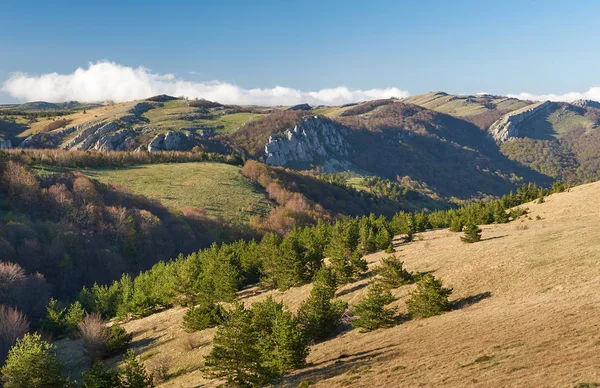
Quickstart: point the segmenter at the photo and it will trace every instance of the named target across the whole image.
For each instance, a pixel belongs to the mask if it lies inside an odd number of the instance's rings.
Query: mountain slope
[[[600,247],[596,242],[600,239],[600,209],[593,205],[600,192],[600,182],[576,187],[567,192],[549,196],[543,204],[529,203],[530,215],[508,224],[483,226],[483,241],[467,245],[460,241],[459,234],[443,230],[421,233],[413,243],[397,245],[396,252],[410,271],[430,271],[455,291],[451,296],[455,309],[441,316],[403,322],[392,328],[363,333],[347,328],[336,337],[311,347],[307,367],[275,382],[274,386],[293,387],[304,381],[321,386],[366,386],[373,387],[396,386],[537,386],[564,387],[586,382],[600,382],[598,367],[600,360],[597,324],[600,314],[596,307],[600,300],[600,268],[597,263]],[[204,356],[209,353],[214,329],[188,334],[179,326],[186,309],[176,308],[124,324],[128,331],[134,333],[134,347],[149,368],[166,365],[173,377],[160,385],[165,387],[196,386],[217,386],[220,382],[205,379],[200,371]],[[310,284],[283,292],[248,289],[241,292],[240,299],[249,304],[272,296],[295,311],[310,292]],[[58,344],[62,355],[75,368],[83,368],[80,341],[63,340]],[[338,289],[338,296],[353,305],[367,291],[368,278]],[[406,313],[404,302],[414,287],[409,284],[394,291],[399,312]],[[385,255],[381,252],[366,257],[372,268]]]
[[[532,104],[532,102],[501,96],[495,96],[486,94],[470,95],[454,95],[441,92],[431,92],[425,94],[409,97],[403,100],[423,107],[462,118],[475,124],[483,129],[487,129],[494,122],[499,119],[505,114]]]
[[[600,179],[600,106],[595,102],[579,100],[571,104],[545,101],[507,114],[490,127],[491,134],[500,144],[500,151],[509,158],[554,178],[576,183]]]

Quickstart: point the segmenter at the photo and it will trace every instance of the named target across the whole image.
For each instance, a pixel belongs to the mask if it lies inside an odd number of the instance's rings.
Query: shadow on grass
[[[364,282],[342,291],[336,294],[336,297],[339,297],[359,290],[364,288],[368,286],[369,284],[368,282]]]
[[[481,239],[481,241],[486,241],[490,240],[499,239],[506,237],[506,235],[501,235],[503,236],[497,236]]]
[[[453,310],[460,309],[467,307],[480,302],[492,296],[491,292],[487,291],[482,293],[471,296],[466,297],[455,300],[451,303]]]
[[[300,382],[305,381],[316,382],[329,379],[353,371],[360,372],[360,368],[367,365],[370,361],[374,360],[383,361],[392,359],[399,356],[401,353],[394,349],[396,346],[390,345],[366,351],[348,354],[343,353],[337,357],[314,364],[309,364],[306,368],[291,376],[285,377],[275,382],[275,386],[286,387],[297,387]]]
[[[145,352],[150,350],[160,345],[163,345],[170,342],[174,341],[175,338],[171,338],[161,342],[157,342],[163,336],[156,336],[152,337],[143,338],[135,341],[132,341],[129,347],[137,349],[141,352]]]

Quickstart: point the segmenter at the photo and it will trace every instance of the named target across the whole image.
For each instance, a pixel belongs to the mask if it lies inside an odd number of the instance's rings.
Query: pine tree
[[[223,321],[225,312],[222,306],[206,298],[202,298],[198,305],[190,307],[184,316],[182,326],[188,332],[198,331],[217,326]]]
[[[279,256],[279,246],[281,243],[281,237],[273,233],[269,233],[263,237],[259,245],[259,253],[262,258],[262,270],[261,283],[266,287],[273,288],[277,288],[277,272]]]
[[[382,285],[375,283],[370,286],[366,297],[361,300],[352,310],[352,314],[359,318],[351,322],[352,326],[356,328],[361,328],[362,333],[386,326],[391,326],[394,322],[395,309],[388,308],[384,307],[394,301],[394,299],[390,292],[384,289]]]
[[[459,216],[455,216],[451,219],[450,223],[449,230],[453,232],[461,232],[464,226],[464,224]]]
[[[348,306],[346,302],[342,301],[332,301],[335,295],[337,284],[336,275],[334,271],[327,267],[322,267],[317,273],[313,281],[313,288],[310,295],[301,305],[298,312],[298,319],[306,336],[310,340],[320,340],[329,337],[334,331]]]
[[[506,211],[499,202],[496,202],[495,206],[494,207],[494,213],[493,218],[494,216],[494,221],[499,224],[503,223],[507,223],[509,220],[509,216]]]
[[[366,217],[360,218],[359,227],[359,241],[360,248],[363,252],[368,253],[375,252],[377,243],[375,237],[376,237],[373,228],[370,218]]]
[[[248,386],[265,384],[270,378],[268,370],[261,365],[261,355],[256,343],[257,337],[252,325],[252,311],[245,309],[242,303],[236,303],[234,307],[229,313],[222,325],[220,325],[213,340],[213,348],[211,352],[206,358],[206,372],[210,377],[225,378],[230,385]]]
[[[407,302],[408,311],[411,316],[418,318],[423,318],[441,314],[446,311],[450,311],[451,307],[448,297],[452,292],[452,288],[446,288],[442,287],[442,282],[430,274],[425,274],[417,284],[417,289],[411,294],[411,298]]]
[[[377,249],[381,250],[386,249],[389,247],[392,241],[392,236],[387,229],[382,227],[377,233],[376,238],[376,243]]]
[[[81,306],[80,302],[75,301],[69,308],[66,312],[64,318],[64,324],[65,330],[71,333],[77,330],[77,325],[83,318],[85,314],[85,310]]]
[[[463,242],[472,243],[477,242],[481,240],[481,234],[482,230],[476,225],[472,223],[468,223],[464,228],[464,237],[460,237]]]
[[[63,366],[58,360],[54,351],[54,346],[42,340],[39,334],[36,333],[32,334],[27,334],[21,339],[19,339],[10,351],[5,364],[0,371],[1,376],[0,380],[5,388],[20,388],[24,387],[33,388],[62,388],[72,386],[68,378],[64,377],[62,373]]]
[[[279,247],[279,252],[275,262],[274,277],[277,288],[282,291],[289,289],[290,287],[303,284],[304,278],[304,253],[297,235],[298,231],[294,229],[285,237]]]
[[[58,301],[53,298],[51,298],[46,308],[47,312],[46,317],[43,319],[42,326],[45,331],[52,334],[57,337],[65,334],[64,316],[66,311],[65,307],[60,309]]]
[[[128,350],[123,357],[123,366],[119,369],[120,387],[125,388],[154,388],[154,383],[152,375],[148,373],[145,367],[137,360],[133,350]]]
[[[82,388],[111,388],[120,387],[120,381],[118,372],[112,369],[104,369],[103,363],[99,361],[96,361],[89,370],[82,372],[83,381]]]
[[[253,304],[252,312],[252,324],[257,340],[257,346],[261,355],[261,362],[271,378],[277,377],[287,371],[304,366],[308,350],[308,343],[300,328],[297,320],[292,317],[291,313],[285,310],[282,303],[277,303],[270,297],[264,301]]]
[[[376,272],[379,277],[379,282],[387,289],[393,289],[413,282],[413,275],[403,268],[403,262],[399,260],[396,256],[393,255],[383,259],[382,258],[381,265],[376,268]]]

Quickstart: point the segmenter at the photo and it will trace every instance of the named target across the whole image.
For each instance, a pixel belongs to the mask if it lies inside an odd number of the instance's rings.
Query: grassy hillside
[[[530,213],[509,224],[483,226],[483,241],[473,244],[462,244],[457,233],[441,230],[422,233],[413,243],[397,243],[396,251],[410,271],[430,271],[455,291],[451,294],[454,310],[441,316],[400,323],[392,328],[366,333],[347,327],[334,338],[311,347],[307,366],[275,382],[274,386],[295,387],[303,381],[320,386],[366,386],[373,387],[396,386],[574,386],[580,383],[600,382],[598,367],[600,360],[597,323],[600,316],[594,306],[599,303],[600,271],[596,259],[600,253],[599,207],[593,205],[600,192],[600,183],[572,188],[570,192],[551,195],[543,204],[527,203]],[[188,335],[180,327],[186,309],[176,308],[124,324],[126,329],[134,334],[133,347],[150,370],[165,364],[169,377],[160,387],[217,386],[219,381],[205,379],[201,371],[203,359],[210,351],[214,328]],[[242,291],[239,296],[247,305],[270,296],[296,310],[309,293],[311,284],[281,292],[253,288]],[[61,355],[75,371],[84,368],[80,341],[64,340],[58,344]],[[338,288],[338,296],[352,305],[367,291],[368,278]],[[407,285],[393,291],[400,314],[407,313],[404,302],[415,285]],[[386,254],[376,253],[367,257],[371,269]]]
[[[432,92],[424,94],[408,97],[402,101],[411,103],[444,113],[460,117],[475,116],[483,114],[491,110],[512,111],[531,104],[531,102],[501,96],[479,95],[453,95],[442,92]]]
[[[272,205],[261,188],[241,175],[239,167],[226,164],[214,163],[178,163],[174,164],[165,164],[145,165],[114,169],[86,169],[81,172],[104,183],[121,186],[134,193],[157,199],[164,205],[173,209],[180,209],[184,207],[195,207],[204,209],[207,215],[222,217],[228,222],[237,224],[247,222],[251,215],[265,215]]]

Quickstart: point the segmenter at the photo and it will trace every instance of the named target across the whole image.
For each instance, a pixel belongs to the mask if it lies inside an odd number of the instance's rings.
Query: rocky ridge
[[[318,116],[314,116],[301,121],[292,129],[286,130],[283,134],[271,136],[265,146],[266,163],[270,165],[282,166],[291,162],[306,163],[317,161],[319,160],[324,161],[340,156],[349,156],[350,146],[345,138],[349,133],[348,129],[330,120]]]
[[[513,138],[519,137],[519,130],[520,124],[536,115],[546,111],[554,104],[548,100],[530,105],[507,114],[491,125],[489,130],[491,135],[496,142],[502,143]]]

